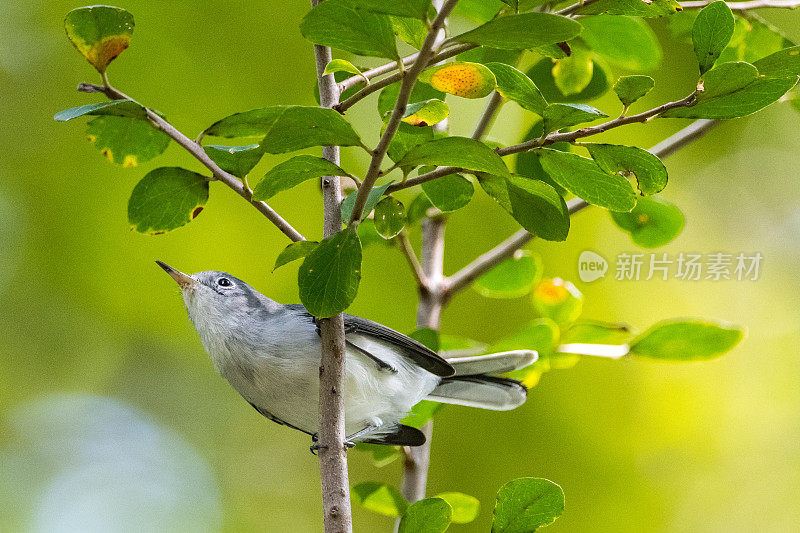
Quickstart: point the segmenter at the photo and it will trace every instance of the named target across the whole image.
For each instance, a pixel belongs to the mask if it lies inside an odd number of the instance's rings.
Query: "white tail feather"
[[[538,352],[530,350],[516,350],[512,351],[469,357],[448,358],[447,362],[455,368],[456,376],[467,376],[489,374],[502,374],[526,367],[536,361],[538,357]]]

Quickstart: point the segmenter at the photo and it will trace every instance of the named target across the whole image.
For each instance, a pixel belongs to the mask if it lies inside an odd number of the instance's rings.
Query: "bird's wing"
[[[447,377],[455,374],[455,370],[447,361],[419,342],[409,337],[387,327],[372,321],[344,313],[345,332],[369,337],[389,344],[398,349],[399,353],[420,367],[440,377]]]
[[[378,435],[369,435],[361,439],[356,439],[357,441],[372,444],[403,446],[419,446],[425,443],[426,439],[425,434],[419,430],[410,426],[399,424],[390,432]]]
[[[455,370],[447,361],[419,342],[403,334],[375,322],[344,313],[344,321],[346,336],[356,337],[360,335],[379,342],[391,345],[401,355],[427,371],[441,377],[447,377],[455,375]],[[383,368],[392,369],[390,364],[382,360],[373,353],[369,352],[356,344],[356,339],[347,341],[354,347],[374,360]],[[293,311],[306,313],[309,317],[316,324],[318,320],[308,313],[302,305],[294,304],[286,306]]]

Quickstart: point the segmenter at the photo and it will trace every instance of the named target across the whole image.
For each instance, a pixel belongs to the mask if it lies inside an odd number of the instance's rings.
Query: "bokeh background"
[[[214,184],[206,211],[187,227],[155,238],[130,231],[125,213],[129,192],[146,171],[165,164],[201,169],[174,144],[161,158],[132,169],[111,165],[87,142],[80,120],[60,125],[51,120],[55,111],[100,99],[74,91],[78,81],[96,81],[96,73],[65,39],[61,21],[75,1],[0,1],[0,412],[0,531],[320,531],[319,470],[306,436],[263,420],[216,374],[188,320],[173,282],[152,262],[157,258],[190,272],[211,269],[229,270],[280,303],[297,302],[296,263],[270,273],[275,257],[287,243],[285,237],[222,185]],[[586,359],[572,369],[545,374],[524,407],[506,414],[448,407],[437,418],[430,475],[430,494],[452,489],[477,496],[484,506],[476,523],[451,527],[454,532],[488,531],[497,487],[519,476],[548,477],[564,487],[567,511],[550,529],[565,532],[793,531],[800,522],[800,374],[798,308],[800,116],[786,104],[776,104],[755,116],[726,123],[668,160],[671,182],[663,196],[683,208],[688,222],[682,235],[659,252],[760,252],[764,257],[759,281],[599,281],[586,285],[577,280],[577,255],[588,248],[609,258],[638,249],[599,209],[577,215],[567,244],[534,243],[529,247],[543,255],[546,274],[573,280],[586,297],[584,317],[627,322],[641,329],[670,316],[706,316],[746,325],[749,335],[733,353],[707,363],[672,364]],[[215,120],[233,112],[279,103],[313,104],[314,67],[310,44],[302,39],[296,26],[308,8],[304,2],[156,2],[125,0],[137,23],[132,47],[109,68],[112,81],[124,92],[163,112],[191,137]],[[407,332],[414,327],[415,290],[399,252],[375,245],[367,249],[360,292],[350,311]],[[468,290],[453,301],[443,318],[443,332],[492,342],[519,329],[534,314],[529,299],[490,300]],[[514,221],[479,191],[470,206],[452,215],[447,230],[446,271],[451,273],[516,230]],[[672,40],[663,21],[652,21],[665,53],[646,106],[677,98],[691,90],[696,69],[690,45]],[[273,205],[309,238],[321,235],[321,200],[316,185],[309,183],[274,198]],[[611,131],[603,139],[649,147],[685,125],[667,119]],[[365,453],[351,453],[351,481],[399,481],[399,462],[377,470]],[[517,142],[531,122],[509,104],[489,137],[507,143]],[[451,100],[453,132],[467,135],[483,103]],[[371,143],[376,137],[373,98],[348,114]],[[355,508],[356,531],[387,531],[392,520]],[[768,10],[763,15],[800,41],[800,15]],[[611,96],[593,104],[613,114],[619,107]],[[363,170],[364,162],[347,152],[344,165]],[[253,173],[257,176],[281,159],[268,157]]]

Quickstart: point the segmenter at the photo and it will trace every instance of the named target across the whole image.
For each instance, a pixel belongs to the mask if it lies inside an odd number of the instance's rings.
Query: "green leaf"
[[[591,320],[581,320],[576,322],[562,333],[560,344],[571,344],[575,343],[586,344],[597,344],[618,345],[625,344],[630,338],[632,333],[630,325],[619,323],[610,323]]]
[[[346,60],[342,59],[332,59],[326,66],[323,73],[324,75],[333,74],[337,72],[345,72],[350,73],[356,75],[362,75],[361,71],[350,62]]]
[[[508,179],[484,173],[478,173],[478,178],[482,188],[500,204],[525,229],[546,240],[564,241],[569,230],[569,213],[562,197],[548,184],[542,181],[514,176]]]
[[[376,243],[388,244],[386,240],[382,236],[378,234],[375,228],[374,220],[368,218],[363,220],[359,223],[357,231],[363,248]]]
[[[306,257],[320,244],[314,241],[298,241],[290,244],[283,250],[281,251],[276,260],[272,270],[273,272],[278,268],[295,260]]]
[[[512,66],[502,63],[493,62],[485,64],[494,73],[497,83],[497,91],[504,97],[517,103],[520,107],[541,115],[548,104],[539,90],[531,79],[523,73]]]
[[[413,148],[419,145],[434,139],[435,135],[432,127],[420,126],[412,126],[409,124],[401,123],[387,150],[387,154],[392,161],[396,162],[401,161],[404,156]],[[406,173],[410,172],[414,168],[400,165],[401,169]]]
[[[701,78],[698,88],[697,99],[702,100],[722,96],[736,91],[748,85],[757,79],[759,74],[755,66],[745,62],[727,62],[725,63],[717,64],[714,68],[706,72]]]
[[[408,504],[398,490],[394,487],[384,483],[374,482],[363,482],[352,487],[351,492],[352,498],[360,504],[366,509],[384,515],[394,517],[402,516],[406,511]]]
[[[536,350],[539,356],[536,362],[525,368],[512,372],[509,377],[522,380],[525,386],[535,386],[542,371],[550,370],[550,359],[553,355],[560,336],[560,330],[559,325],[549,318],[539,318],[530,322],[521,330],[495,343],[489,348],[489,352],[498,352],[516,350]]]
[[[532,179],[536,179],[549,184],[562,196],[566,195],[567,191],[553,180],[543,169],[539,160],[538,151],[522,152],[516,155],[516,172],[521,175]],[[522,139],[522,142],[541,138],[543,131],[543,121],[536,121]],[[571,145],[568,143],[555,143],[547,146],[549,148],[569,152]]]
[[[559,324],[570,324],[579,317],[582,310],[583,295],[572,283],[558,278],[542,280],[535,288],[532,295],[533,305],[541,317],[549,318]]]
[[[541,258],[529,251],[518,250],[513,257],[502,262],[474,282],[473,288],[483,296],[491,298],[514,298],[524,296],[530,292],[541,277]]]
[[[305,259],[298,272],[299,298],[310,314],[321,319],[333,316],[346,309],[356,297],[361,275],[362,248],[358,236],[354,228],[348,228],[322,241]]]
[[[446,531],[451,523],[452,515],[452,510],[449,504],[445,500],[438,498],[426,498],[411,505],[401,519],[397,533],[442,533]]]
[[[545,132],[549,132],[556,131],[566,127],[593,121],[599,118],[603,118],[609,116],[599,110],[586,104],[568,103],[555,103],[547,106],[544,111],[543,115]]]
[[[207,177],[179,167],[162,167],[150,171],[133,189],[128,205],[128,221],[136,231],[151,235],[163,233],[185,225],[196,217],[202,210],[208,199],[209,182]]]
[[[432,99],[426,101],[409,104],[403,117],[402,121],[413,126],[430,126],[440,122],[448,117],[450,112],[449,107],[443,101],[436,99]]]
[[[557,15],[544,13],[526,13],[496,18],[468,32],[452,37],[452,41],[477,44],[502,49],[522,50],[567,41],[577,36],[581,31],[581,24],[568,18]]]
[[[428,32],[426,24],[421,20],[413,18],[393,16],[389,16],[394,34],[402,40],[418,50],[422,48]]]
[[[452,522],[458,524],[468,523],[474,521],[478,516],[480,509],[480,503],[478,499],[472,496],[458,492],[444,492],[436,495],[435,497],[446,501],[450,506],[452,510]]]
[[[791,78],[800,75],[800,46],[794,46],[776,52],[753,62],[760,75],[776,78],[781,77]]]
[[[426,20],[428,11],[431,6],[431,0],[358,0],[356,5],[358,9],[363,9],[369,11],[402,17],[409,17]]]
[[[469,180],[458,174],[450,174],[421,184],[422,189],[429,199],[431,203],[441,211],[446,212],[454,211],[463,207],[469,203],[474,193],[474,188],[472,184]]]
[[[456,59],[462,61],[481,63],[485,65],[489,63],[503,63],[509,65],[516,64],[521,58],[525,51],[517,50],[506,50],[482,46],[467,50],[457,55]]]
[[[383,185],[373,187],[369,192],[362,214],[362,218],[366,218],[376,205],[392,182],[390,182]],[[341,205],[341,213],[342,219],[346,222],[350,220],[355,203],[357,191],[354,191],[345,198]]]
[[[215,123],[206,130],[203,134],[228,138],[265,136],[260,143],[267,153],[278,154],[315,146],[335,145],[342,146],[357,146],[361,144],[360,138],[345,118],[332,109],[310,106],[272,106],[231,115]]]
[[[240,177],[246,176],[264,155],[264,151],[259,144],[249,144],[251,145],[237,146],[209,145],[203,147],[208,156],[223,170],[235,176]]]
[[[669,118],[695,118],[726,119],[746,116],[762,109],[779,99],[797,83],[797,77],[779,78],[760,77],[744,87],[733,92],[715,97],[701,99],[692,107],[670,109],[659,116]]]
[[[636,147],[596,143],[584,143],[591,156],[601,169],[613,174],[617,174],[627,177],[634,176],[639,189],[644,196],[658,193],[667,186],[668,176],[666,168],[659,158],[646,150]]]
[[[407,220],[409,225],[415,223],[428,216],[428,210],[436,210],[426,194],[424,192],[416,196],[407,209]]]
[[[75,47],[94,67],[101,74],[105,72],[109,64],[129,46],[134,28],[134,19],[132,14],[122,8],[100,5],[74,9],[67,14],[64,22],[67,35],[69,39]]]
[[[386,239],[390,239],[396,236],[401,232],[405,225],[406,219],[406,212],[405,207],[401,202],[390,196],[387,196],[378,202],[375,207],[374,220],[376,230],[380,235]]]
[[[412,332],[409,336],[422,344],[434,352],[438,352],[440,348],[440,336],[438,331],[432,328],[421,328]],[[433,403],[432,401],[427,403]]]
[[[626,109],[636,101],[644,96],[652,90],[654,86],[654,81],[651,77],[642,75],[621,76],[614,85],[613,89],[621,102]]]
[[[403,157],[399,164],[407,166],[432,165],[439,166],[454,166],[473,171],[486,172],[502,176],[509,176],[509,172],[500,156],[482,142],[464,137],[446,137],[440,139],[436,139],[414,147]]]
[[[564,241],[568,235],[570,224],[569,212],[563,198],[546,182],[513,176],[507,180],[507,187],[511,209],[510,213],[521,226],[532,233],[545,240],[554,241]]]
[[[574,13],[584,15],[596,15],[600,14],[637,16],[648,18],[653,18],[676,13],[682,9],[679,3],[675,0],[654,0],[651,2],[647,2],[640,0],[599,0],[599,1],[584,5]]]
[[[734,34],[728,46],[720,55],[719,61],[746,61],[752,63],[769,55],[778,52],[787,47],[793,47],[795,43],[784,36],[780,30],[752,12],[748,12],[746,19],[740,16],[735,16]]]
[[[656,197],[640,198],[635,208],[630,213],[611,213],[612,218],[619,227],[629,233],[634,243],[645,248],[653,248],[665,245],[680,234],[684,225],[684,216],[678,207],[667,201]]]
[[[556,484],[548,480],[539,478],[520,478],[505,484],[498,492],[492,528],[492,533],[527,533],[550,524],[560,517],[564,510],[564,495],[562,489]]]
[[[378,99],[377,107],[379,115],[383,118],[389,116],[395,105],[399,95],[400,83],[396,82],[384,88],[379,94]],[[436,90],[426,83],[414,84],[409,100],[409,104],[412,104],[433,99],[444,100],[446,95],[444,92]]]
[[[662,58],[662,52],[657,38],[648,24],[640,19],[621,16],[600,15],[581,19],[581,23],[584,27],[581,37],[597,55],[611,63],[627,70],[640,71],[651,71],[658,67]]]
[[[694,50],[698,60],[701,75],[711,69],[721,53],[729,43],[734,31],[734,18],[730,9],[724,1],[719,0],[708,5],[700,11],[694,23],[692,31],[692,38],[694,46]]]
[[[441,403],[427,400],[422,400],[413,407],[410,412],[402,421],[403,424],[419,429],[426,423],[432,419],[439,411],[444,406]],[[415,338],[416,341],[421,339]]]
[[[592,80],[594,64],[592,52],[583,46],[575,45],[571,47],[572,51],[569,56],[559,59],[555,63],[553,67],[552,74],[556,85],[563,94],[568,95],[577,94],[584,90]]]
[[[604,67],[597,60],[593,61],[592,78],[589,84],[579,93],[572,95],[564,95],[556,85],[552,73],[553,61],[548,58],[544,58],[528,70],[527,74],[534,82],[548,102],[583,102],[595,99],[606,93],[610,87],[608,76]]]
[[[713,359],[720,356],[734,348],[743,339],[744,331],[740,328],[730,324],[699,319],[673,319],[658,323],[633,341],[630,352],[632,356],[644,357],[662,360],[679,361],[697,361]]]
[[[128,167],[136,166],[140,163],[148,161],[163,153],[169,145],[170,138],[147,122],[127,117],[108,115],[95,118],[87,123],[87,136],[97,149],[112,162]]]
[[[440,353],[445,357],[462,357],[479,355],[487,353],[488,344],[481,342],[469,338],[453,335],[442,334],[440,337]]]
[[[624,178],[615,174],[609,174],[601,169],[594,161],[574,154],[546,149],[541,149],[539,156],[542,167],[554,181],[566,189],[592,204],[604,207],[610,210],[628,212],[636,206],[636,194],[629,182]]]
[[[361,9],[359,9],[359,1],[347,0],[326,0],[315,7],[304,17],[300,25],[301,34],[307,39],[315,44],[333,47],[360,55],[394,59],[398,57],[392,26],[388,16]]]
[[[146,119],[147,115],[145,108],[129,100],[113,100],[96,103],[88,104],[58,112],[54,116],[54,120],[59,121],[67,121],[84,115],[101,116],[123,116],[142,120]]]
[[[459,61],[455,61],[428,68],[419,75],[419,81],[428,84],[435,89],[452,95],[470,99],[482,98],[490,94],[496,88],[496,82],[494,74],[484,64]]]
[[[264,179],[257,184],[253,192],[253,200],[267,200],[279,192],[287,190],[310,179],[316,179],[326,176],[343,176],[348,174],[338,166],[322,158],[309,155],[299,155],[279,164],[266,173]]]
[[[460,0],[456,5],[453,11],[453,15],[458,15],[479,23],[484,23],[494,18],[503,7],[502,0]]]
[[[401,448],[398,446],[393,446],[381,445],[361,442],[357,442],[355,447],[355,451],[368,452],[372,454],[372,462],[375,467],[381,468],[390,464],[399,458],[402,454]]]

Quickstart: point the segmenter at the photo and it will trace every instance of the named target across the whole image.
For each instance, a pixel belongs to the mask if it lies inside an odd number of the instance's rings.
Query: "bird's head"
[[[191,319],[197,324],[198,319],[214,321],[224,317],[229,321],[241,317],[251,316],[255,313],[260,313],[266,311],[275,304],[256,291],[245,282],[225,272],[219,271],[205,271],[188,275],[160,261],[155,262],[162,268],[177,282],[180,287],[187,310]]]

